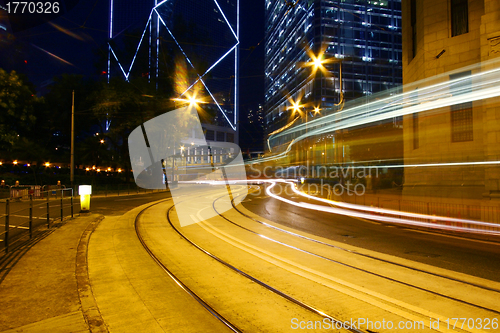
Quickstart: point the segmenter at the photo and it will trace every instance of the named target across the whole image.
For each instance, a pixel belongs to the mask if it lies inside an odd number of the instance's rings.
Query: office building
[[[343,102],[370,95],[374,93],[395,87],[401,84],[401,0],[364,1],[356,0],[316,0],[280,1],[266,0],[266,18],[265,81],[265,125],[267,135],[287,125],[291,120],[291,103],[299,100],[311,109],[316,108],[321,109],[322,114],[335,112]],[[312,66],[306,66],[313,56],[323,60],[330,59],[324,65],[327,72],[318,71],[312,75]],[[318,116],[311,112],[308,117]]]

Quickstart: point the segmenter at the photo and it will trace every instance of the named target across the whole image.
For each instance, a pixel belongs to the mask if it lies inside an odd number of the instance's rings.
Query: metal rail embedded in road
[[[155,262],[156,262],[178,286],[193,298],[200,304],[217,319],[223,323],[227,327],[232,331],[236,333],[241,333],[242,331],[236,326],[230,322],[226,319],[212,307],[201,298],[191,289],[187,286],[171,272],[151,250],[147,245],[139,231],[138,223],[141,215],[148,209],[153,206],[171,199],[166,199],[159,202],[152,204],[140,211],[135,220],[135,227],[136,233],[142,245]],[[168,210],[170,211],[174,206],[173,206]]]
[[[391,281],[438,296],[494,313],[500,314],[500,311],[485,307],[450,296],[439,293],[426,288],[421,287],[395,279],[361,268],[348,264],[314,253],[299,248],[279,241],[249,229],[237,223],[226,217],[222,213],[218,213],[215,207],[215,203],[218,199],[213,201],[213,209],[223,218],[230,223],[238,227],[263,238],[267,240],[322,259],[338,264],[372,275]],[[235,206],[233,198],[232,205],[235,210],[242,215],[252,220],[265,226],[286,234],[313,242],[347,252],[356,255],[401,267],[406,269],[431,275],[456,282],[493,292],[500,293],[500,290],[479,284],[466,281],[456,278],[416,268],[384,259],[361,253],[337,246],[312,238],[305,236],[280,228],[259,220],[244,213]]]
[[[169,215],[175,207],[174,205],[168,209],[167,214],[167,219],[171,226],[179,235],[196,248],[217,261],[230,269],[254,282],[272,292],[297,305],[306,310],[325,318],[329,319],[333,323],[337,324],[338,323],[343,324],[342,321],[328,314],[281,291],[250,275],[246,273],[211,253],[194,242],[188,238],[175,227],[171,220]],[[345,329],[348,331],[358,333],[365,333],[357,328],[347,327]]]

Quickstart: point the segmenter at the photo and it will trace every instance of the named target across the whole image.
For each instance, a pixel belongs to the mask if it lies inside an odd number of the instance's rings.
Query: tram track
[[[234,203],[235,197],[231,202],[233,209],[243,216],[264,226],[283,233],[302,239],[355,255],[378,261],[414,271],[457,282],[467,285],[493,292],[500,293],[500,289],[490,287],[482,284],[474,283],[449,276],[417,268],[400,263],[377,257],[368,254],[355,251],[342,247],[328,243],[281,228],[255,218],[241,211]],[[318,257],[358,270],[404,284],[406,283],[385,277],[381,275],[341,262],[301,249],[296,248],[296,250]],[[214,200],[213,208],[220,216],[230,223],[238,227],[260,236],[264,236],[271,241],[282,243],[276,240],[272,239],[267,236],[260,234],[241,225],[224,216],[223,213],[219,213],[215,207],[215,202]],[[500,314],[500,311],[493,310],[494,313]],[[281,245],[288,246],[287,244],[283,244]]]
[[[309,312],[322,317],[331,321],[333,325],[337,324],[344,328],[345,331],[359,333],[365,333],[365,331],[355,328],[345,327],[342,320],[330,315],[319,309],[299,300],[253,276],[236,267],[205,249],[192,240],[185,236],[173,223],[170,216],[175,208],[175,206],[171,206],[166,213],[167,220],[172,229],[182,238],[201,252],[228,268],[239,275],[244,277],[250,281],[255,283],[269,291],[296,305]],[[134,224],[136,233],[143,247],[152,258],[178,286],[192,297],[211,314],[225,325],[229,329],[234,332],[244,332],[238,326],[232,323],[193,290],[180,280],[161,260],[148,245],[141,234],[139,226],[141,217],[145,211],[162,202],[158,202],[143,209],[137,216]]]
[[[142,245],[149,255],[162,270],[184,291],[190,296],[194,299],[214,317],[221,322],[229,329],[233,332],[238,333],[242,333],[242,331],[235,325],[230,322],[225,318],[206,302],[195,292],[185,284],[175,275],[162,262],[154,253],[148,246],[141,234],[139,230],[139,222],[140,218],[145,211],[153,206],[157,205],[164,202],[169,199],[163,201],[155,203],[145,208],[139,212],[135,219],[134,225],[137,236]]]
[[[211,207],[218,216],[233,225],[258,237],[314,257],[364,273],[410,288],[438,297],[479,309],[495,315],[500,315],[500,311],[439,292],[372,271],[316,253],[303,249],[299,247],[281,242],[266,235],[255,231],[237,223],[234,218],[228,218],[224,212],[220,212],[216,206],[217,201],[224,196],[220,196],[213,199]],[[235,266],[225,259],[215,254],[184,234],[171,218],[176,206],[172,206],[166,210],[166,218],[173,231],[184,240],[205,255],[211,258],[237,274],[288,301],[314,314],[330,320],[334,323],[343,323],[340,319],[330,315],[318,308],[302,301],[295,295],[289,294],[290,290],[285,292],[274,287],[267,281],[258,278],[243,268]],[[468,286],[482,289],[489,292],[500,293],[499,289],[433,272],[385,259],[332,244],[287,230],[258,219],[245,213],[235,205],[235,201],[239,196],[235,196],[230,199],[232,209],[239,215],[259,224],[279,232],[310,242],[369,259],[392,265],[424,274],[428,274],[438,278],[447,279],[456,283],[461,283]],[[143,238],[139,229],[140,220],[146,210],[160,203],[156,203],[143,209],[137,216],[135,222],[135,230],[142,245],[153,259],[179,287],[191,296],[213,316],[219,320],[233,332],[249,331],[243,330],[226,318],[201,296],[191,289],[176,276],[148,246],[147,242]],[[364,332],[356,328],[346,327],[345,331],[356,332]],[[201,226],[205,224],[210,222],[202,221]],[[409,308],[410,312],[415,312]]]

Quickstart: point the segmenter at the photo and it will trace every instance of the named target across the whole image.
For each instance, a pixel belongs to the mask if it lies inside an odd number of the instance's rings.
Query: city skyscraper
[[[227,128],[219,130],[215,129],[217,141],[237,141],[238,114],[239,38],[239,0],[214,1],[210,0],[194,0],[190,1],[170,0],[161,1],[153,0],[141,4],[128,0],[110,0],[109,19],[109,46],[108,77],[119,75],[128,80],[132,77],[146,77],[160,89],[173,83],[176,98],[203,97],[205,104],[204,108],[209,109],[213,119],[209,125]],[[196,95],[201,88],[204,96]]]
[[[402,83],[401,0],[372,1],[368,0],[310,0],[278,1],[266,0],[266,5],[265,94],[265,125],[267,135],[288,125],[291,120],[291,108],[294,101],[300,100],[303,105],[307,104],[310,109],[321,109],[322,114],[334,112],[344,102],[398,86]],[[327,71],[318,70],[314,73],[311,61],[316,58],[320,61],[328,60],[322,64]]]

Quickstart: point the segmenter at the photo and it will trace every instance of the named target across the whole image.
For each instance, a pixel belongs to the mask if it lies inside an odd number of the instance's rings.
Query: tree
[[[65,161],[69,162],[71,136],[71,123],[72,93],[75,92],[75,138],[77,143],[85,137],[92,133],[91,129],[97,122],[91,111],[92,102],[89,98],[96,89],[100,88],[96,82],[79,75],[69,75],[65,74],[59,77],[55,77],[49,91],[44,97],[44,103],[40,107],[36,109],[37,120],[36,125],[37,130],[33,139],[42,142],[51,155],[47,157],[60,161]]]
[[[128,137],[132,130],[146,121],[175,108],[173,103],[168,95],[162,96],[158,96],[154,83],[148,83],[146,79],[140,78],[128,82],[120,78],[112,78],[109,83],[102,81],[100,87],[91,97],[93,102],[92,111],[101,129],[99,133],[103,133],[103,137],[110,151],[108,163],[117,163],[123,166],[126,171],[130,170],[130,160],[128,148]]]
[[[0,149],[10,151],[19,138],[30,131],[35,121],[34,110],[34,106],[39,100],[34,93],[34,89],[22,78],[14,70],[9,73],[0,68]]]

